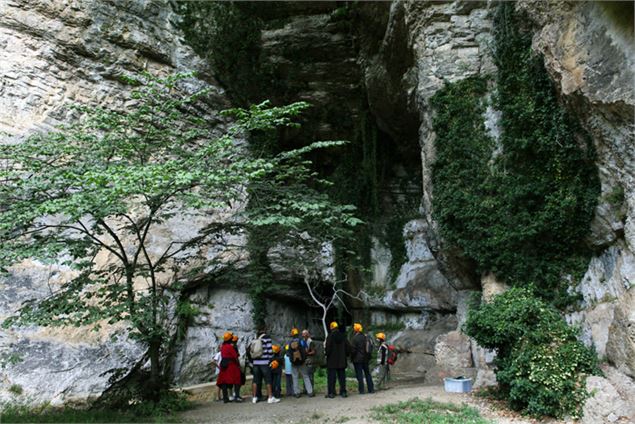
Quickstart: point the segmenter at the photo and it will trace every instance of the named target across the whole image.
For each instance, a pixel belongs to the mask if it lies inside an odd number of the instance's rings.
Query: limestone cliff
[[[476,376],[478,384],[492,383],[492,356],[460,333],[470,293],[482,290],[485,297],[504,289],[492,275],[476,275],[473,264],[445,247],[434,219],[434,189],[431,179],[436,137],[432,124],[431,97],[447,83],[496,72],[491,49],[493,25],[492,2],[456,1],[440,2],[398,1],[344,5],[334,2],[268,4],[250,11],[260,20],[258,64],[270,83],[252,98],[271,98],[280,103],[306,99],[315,106],[302,131],[283,135],[282,142],[291,146],[305,139],[352,139],[352,148],[342,154],[350,162],[345,170],[336,155],[319,156],[320,171],[351,187],[346,196],[359,196],[373,230],[363,247],[371,273],[349,273],[349,289],[364,288],[370,295],[364,302],[351,302],[348,320],[361,319],[371,325],[393,328],[388,337],[405,349],[394,374],[436,381],[452,372]],[[610,5],[588,2],[535,2],[522,0],[515,7],[528,14],[535,52],[540,53],[561,100],[593,137],[602,191],[587,241],[596,251],[582,280],[573,284],[583,297],[579,310],[567,318],[582,325],[584,339],[611,365],[606,380],[595,378],[589,387],[613,387],[616,399],[627,397],[635,375],[635,307],[632,287],[635,283],[635,110],[633,25]],[[172,8],[164,1],[23,2],[14,0],[0,4],[0,73],[0,128],[9,142],[65,119],[63,104],[74,100],[117,105],[125,103],[127,90],[117,79],[123,72],[147,69],[158,73],[196,69],[201,71],[201,83],[213,88],[209,101],[211,114],[231,104],[204,61],[187,46]],[[92,336],[66,331],[54,332],[32,329],[19,333],[1,333],[2,356],[24,356],[24,362],[13,361],[0,371],[2,399],[15,399],[5,388],[18,383],[34,401],[68,402],[98,396],[107,386],[105,370],[143,366],[145,351],[122,336],[110,343],[105,333]],[[203,383],[212,377],[208,367],[219,332],[230,327],[246,340],[252,335],[251,300],[239,285],[219,288],[203,284],[193,288],[189,299],[202,310],[178,345],[171,365],[177,384]],[[267,255],[277,280],[289,289],[272,293],[267,301],[275,336],[281,338],[291,325],[320,326],[297,285],[299,273],[275,265],[276,259],[290,253],[274,245]],[[30,263],[1,283],[0,315],[6,315],[26,298],[46,296],[49,283],[65,278],[66,269]],[[588,409],[588,415],[599,422],[612,414],[629,414],[627,406]],[[493,137],[498,132],[496,111],[488,109],[483,119]]]

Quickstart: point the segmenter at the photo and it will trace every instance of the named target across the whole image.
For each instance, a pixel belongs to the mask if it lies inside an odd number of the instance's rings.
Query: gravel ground
[[[211,394],[201,397],[195,408],[184,413],[181,417],[190,422],[205,423],[304,423],[343,423],[358,424],[375,422],[371,417],[373,407],[407,400],[413,398],[430,399],[441,402],[465,403],[478,409],[482,416],[500,424],[532,424],[541,423],[560,424],[564,421],[535,421],[519,415],[503,408],[500,404],[468,394],[445,393],[442,386],[430,386],[415,384],[394,384],[391,388],[372,394],[359,395],[355,393],[346,398],[326,399],[322,393],[313,398],[303,397],[299,399],[285,398],[278,404],[268,404],[264,402],[252,404],[250,398],[245,398],[245,402],[224,404],[220,402],[204,401],[203,398],[211,399]]]

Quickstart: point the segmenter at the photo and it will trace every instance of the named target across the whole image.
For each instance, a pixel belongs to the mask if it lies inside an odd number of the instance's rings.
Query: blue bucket
[[[472,378],[467,378],[460,376],[461,377],[451,378],[448,377],[444,378],[444,388],[446,392],[457,393],[466,393],[472,391]]]

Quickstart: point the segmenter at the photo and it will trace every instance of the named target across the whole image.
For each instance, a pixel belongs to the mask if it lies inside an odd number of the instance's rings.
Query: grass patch
[[[373,408],[373,418],[383,423],[415,423],[438,424],[491,424],[491,422],[481,417],[477,410],[466,405],[459,405],[448,403],[442,403],[434,401],[430,399],[423,400],[414,398],[406,401]]]
[[[19,404],[10,404],[0,405],[0,423],[125,423],[176,423],[185,422],[176,414],[191,407],[191,403],[182,396],[175,396],[158,403],[146,402],[133,405],[127,409],[89,409],[67,408],[53,408],[48,405],[30,406]]]

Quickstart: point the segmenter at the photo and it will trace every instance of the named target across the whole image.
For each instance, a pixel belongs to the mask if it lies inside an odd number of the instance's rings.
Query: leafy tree
[[[237,119],[226,129],[211,126],[206,118],[205,90],[192,91],[188,73],[160,78],[145,74],[138,77],[126,77],[125,82],[136,86],[124,111],[90,106],[76,106],[77,120],[54,131],[36,135],[18,144],[0,146],[0,159],[5,165],[0,172],[0,265],[4,271],[28,257],[53,262],[63,261],[75,268],[75,276],[44,300],[26,302],[15,316],[5,320],[4,327],[32,323],[44,326],[126,324],[130,337],[147,344],[151,367],[148,393],[156,399],[164,383],[160,362],[169,336],[170,318],[188,307],[173,306],[176,293],[192,275],[203,272],[223,272],[233,264],[219,259],[208,259],[208,250],[232,234],[244,234],[249,227],[277,228],[281,231],[299,229],[305,221],[328,223],[332,227],[349,227],[356,224],[353,207],[334,205],[314,190],[306,190],[306,196],[286,191],[284,187],[307,187],[312,176],[302,155],[314,149],[338,145],[344,142],[319,142],[301,149],[272,156],[248,154],[243,142],[245,132],[261,131],[295,125],[292,119],[309,105],[297,103],[282,107],[272,107],[267,103],[226,112]],[[152,242],[153,231],[170,225],[170,219],[199,220],[207,223],[162,248]],[[266,194],[261,207],[244,210],[247,198]]]

